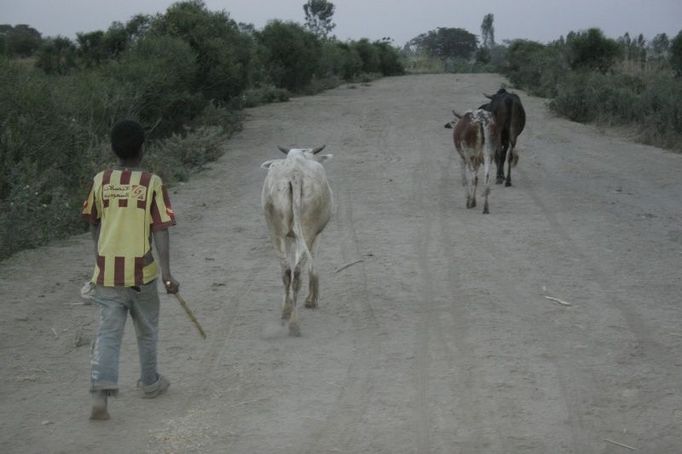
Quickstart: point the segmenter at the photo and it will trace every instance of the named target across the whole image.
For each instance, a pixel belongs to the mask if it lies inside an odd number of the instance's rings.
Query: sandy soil
[[[163,295],[160,348],[161,371],[173,382],[168,394],[155,400],[141,399],[135,387],[138,370],[133,328],[127,325],[121,364],[121,396],[110,404],[112,421],[89,422],[88,346],[96,327],[97,308],[82,304],[78,291],[91,272],[90,241],[85,235],[17,255],[0,264],[0,445],[4,453],[580,453],[622,453],[634,448],[643,453],[682,453],[682,328],[680,267],[682,260],[682,156],[627,141],[613,133],[551,117],[542,100],[521,94],[528,113],[527,128],[520,138],[521,160],[513,175],[513,188],[493,187],[490,216],[466,208],[459,167],[445,123],[451,119],[450,109],[465,110],[483,103],[481,91],[494,92],[503,80],[493,75],[439,75],[387,79],[250,110],[244,131],[227,143],[225,156],[172,193],[179,224],[172,232],[174,274],[182,282],[182,291],[209,335],[202,341],[174,299]],[[319,311],[301,310],[303,337],[290,339],[278,323],[282,290],[278,266],[258,204],[264,175],[260,162],[281,156],[275,145],[323,145],[335,158],[325,163],[335,195],[335,216],[322,237],[319,260],[321,298]],[[544,297],[552,296],[572,304],[565,306]]]

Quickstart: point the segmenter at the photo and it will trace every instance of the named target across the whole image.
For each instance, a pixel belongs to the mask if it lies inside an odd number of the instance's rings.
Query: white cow
[[[290,335],[299,336],[300,332],[296,310],[297,297],[301,286],[301,266],[307,263],[309,275],[309,293],[304,307],[313,308],[318,307],[319,291],[319,280],[314,268],[314,259],[317,254],[319,235],[328,223],[332,212],[332,192],[327,180],[325,171],[321,163],[333,156],[318,154],[325,146],[315,148],[293,149],[278,148],[288,156],[284,159],[265,161],[260,167],[268,169],[262,192],[261,201],[271,238],[281,264],[282,278],[285,288],[282,312],[283,323],[288,321]]]

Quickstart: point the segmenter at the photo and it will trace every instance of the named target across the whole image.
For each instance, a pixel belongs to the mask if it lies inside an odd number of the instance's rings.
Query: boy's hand
[[[179,282],[169,275],[170,276],[164,276],[163,278],[163,282],[165,287],[168,294],[174,294],[178,293],[180,284],[179,283]]]

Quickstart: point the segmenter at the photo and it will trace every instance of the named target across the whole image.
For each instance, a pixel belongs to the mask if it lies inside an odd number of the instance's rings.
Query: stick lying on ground
[[[365,261],[362,259],[360,259],[342,266],[335,271],[335,273],[337,273],[356,264],[363,262]]]
[[[174,293],[174,295],[184,310],[199,332],[202,338],[206,339],[206,335],[204,331],[196,318],[192,312],[189,308],[186,302],[179,293]]]
[[[544,296],[544,298],[549,299],[547,300],[553,301],[564,306],[572,306],[572,304],[568,302],[561,300],[561,299],[549,296]]]

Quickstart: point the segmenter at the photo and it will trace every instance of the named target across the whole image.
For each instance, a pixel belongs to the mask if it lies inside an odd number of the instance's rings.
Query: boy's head
[[[145,140],[145,135],[144,130],[140,124],[132,120],[122,120],[114,125],[111,132],[111,143],[114,153],[121,159],[131,159],[141,156],[142,146]]]

